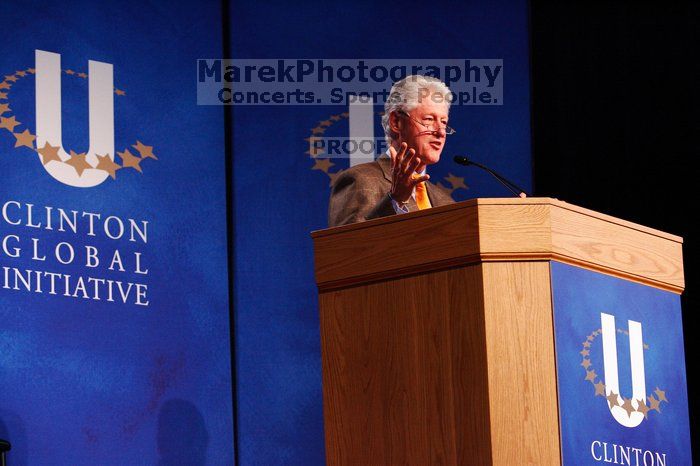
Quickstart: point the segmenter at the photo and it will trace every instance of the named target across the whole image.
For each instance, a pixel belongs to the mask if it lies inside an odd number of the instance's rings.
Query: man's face
[[[424,96],[417,107],[408,112],[409,118],[399,112],[394,113],[399,131],[399,143],[406,142],[409,148],[413,148],[420,157],[422,164],[430,165],[438,162],[446,141],[446,134],[444,128],[448,121],[448,107],[445,102],[435,101],[435,93],[430,96]]]

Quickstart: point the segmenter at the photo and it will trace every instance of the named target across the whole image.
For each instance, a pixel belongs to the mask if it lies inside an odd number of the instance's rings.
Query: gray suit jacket
[[[329,227],[338,226],[396,214],[388,194],[391,189],[391,162],[389,156],[383,155],[375,161],[354,166],[340,173],[332,185],[329,206]],[[428,196],[433,207],[437,207],[455,202],[447,190],[430,182],[426,182]],[[415,200],[411,197],[408,206],[410,212],[419,210]]]

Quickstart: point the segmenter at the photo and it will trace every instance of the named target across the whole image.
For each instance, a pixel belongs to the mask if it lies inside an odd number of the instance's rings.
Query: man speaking
[[[454,202],[447,190],[428,181],[427,166],[437,163],[444,148],[447,136],[456,133],[448,124],[450,91],[444,83],[433,77],[414,75],[394,83],[386,102],[382,123],[389,148],[388,153],[371,162],[351,167],[339,175],[332,186],[329,207],[329,226],[337,226],[444,205]]]

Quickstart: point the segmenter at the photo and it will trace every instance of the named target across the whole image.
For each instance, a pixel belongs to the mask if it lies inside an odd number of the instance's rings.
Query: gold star
[[[18,122],[14,116],[12,116],[8,118],[0,117],[0,128],[4,128],[11,132],[14,132],[14,128],[22,123]]]
[[[447,191],[451,194],[454,190],[454,188],[451,189],[447,187],[441,182],[437,182],[436,185],[443,189]]]
[[[137,157],[130,153],[128,149],[125,149],[124,152],[116,152],[122,159],[122,167],[125,168],[129,167],[133,168],[142,174],[142,170],[140,166],[141,159]]]
[[[16,82],[18,78],[13,75],[6,75],[5,78],[5,80],[13,82]]]
[[[326,173],[328,173],[330,167],[336,165],[329,160],[331,159],[327,159],[319,158],[320,159],[315,159],[314,164],[314,165],[311,170],[321,170]]]
[[[6,81],[2,81],[4,82],[0,82],[0,89],[10,89],[11,87],[11,85]]]
[[[643,400],[637,400],[638,404],[638,406],[637,411],[643,414],[645,418],[647,418],[649,409]]]
[[[334,121],[338,121],[342,118],[338,115],[332,115],[330,118],[330,120]]]
[[[595,396],[604,396],[605,398],[605,386],[602,382],[602,381],[597,382],[599,383],[594,384],[595,388]]]
[[[66,74],[70,75],[74,75],[75,73],[75,71],[71,69],[68,69],[64,72],[66,72]]]
[[[649,349],[649,345],[645,343],[643,345],[644,350],[645,349]]]
[[[80,72],[82,73],[77,73],[77,76],[82,78],[86,78],[88,75],[85,73],[84,73]]]
[[[332,121],[330,120],[319,121],[319,126],[323,127],[327,127],[332,125]]]
[[[139,153],[142,159],[147,158],[152,158],[156,160],[158,160],[156,156],[152,153],[153,146],[147,146],[143,144],[139,141],[137,139],[137,143],[136,145],[132,145]]]
[[[115,91],[114,91],[116,95],[123,96],[126,94],[125,91],[118,89],[115,88]]]
[[[468,188],[464,182],[464,178],[455,176],[451,173],[450,172],[446,178],[445,176],[445,180],[451,184],[453,190],[461,188],[465,189],[469,189]]]
[[[587,337],[587,341],[592,341],[594,339],[593,335],[590,335]]]
[[[660,401],[657,399],[652,396],[654,395],[649,395],[648,398],[650,406],[650,410],[655,410],[660,413]]]
[[[42,155],[42,162],[45,167],[50,161],[54,161],[61,162],[61,160],[58,154],[60,147],[56,146],[57,147],[51,146],[47,141],[42,148],[38,149],[38,153]]]
[[[31,74],[35,74],[35,69],[31,68],[28,68],[26,71]]]
[[[16,71],[15,74],[21,77],[27,76],[25,75],[28,74],[24,71]]]
[[[30,133],[28,129],[26,129],[21,133],[13,133],[16,139],[15,145],[14,146],[15,148],[23,146],[28,147],[34,150],[34,141],[36,137]]]
[[[348,118],[349,116],[349,112],[344,112],[340,114],[339,115],[345,118]]]
[[[591,343],[587,341],[583,343],[583,347],[588,348],[591,346]]]
[[[596,371],[588,371],[588,370],[586,371],[587,375],[585,379],[591,381],[592,383],[596,380],[595,379],[597,376],[595,372]]]
[[[606,397],[610,407],[611,408],[619,405],[618,398],[618,394],[616,394],[611,390],[610,394]]]
[[[0,92],[0,99],[7,99],[7,93],[4,93]]]
[[[103,170],[109,173],[110,176],[114,179],[116,179],[116,171],[123,168],[117,164],[107,155],[104,156],[96,155],[99,161],[95,168]]]
[[[579,353],[583,356],[588,356],[590,353],[590,351],[586,349],[584,350],[583,350]]]
[[[312,129],[312,133],[313,135],[322,134],[325,132],[325,128],[320,127],[316,127]]]
[[[628,414],[629,417],[633,411],[635,411],[631,403],[631,399],[627,399],[623,397],[623,403],[621,406]]]
[[[654,392],[657,396],[660,402],[664,402],[662,401],[668,402],[665,395],[665,391],[659,390],[658,386]]]
[[[93,168],[86,160],[86,153],[76,154],[72,149],[70,152],[71,158],[63,163],[65,163],[72,166],[76,171],[79,177],[81,176],[85,169]]]
[[[4,114],[4,113],[9,111],[11,110],[9,106],[9,104],[0,104],[0,115]]]
[[[591,363],[589,359],[584,358],[581,364],[585,369],[588,369],[591,365]]]

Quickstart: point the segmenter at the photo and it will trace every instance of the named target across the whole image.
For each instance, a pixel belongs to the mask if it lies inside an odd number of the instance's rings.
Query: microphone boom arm
[[[493,170],[477,162],[470,160],[466,157],[462,156],[455,156],[454,161],[459,164],[465,166],[473,165],[489,173],[515,195],[519,197],[527,197],[528,195],[526,191],[514,183],[504,177]]]

